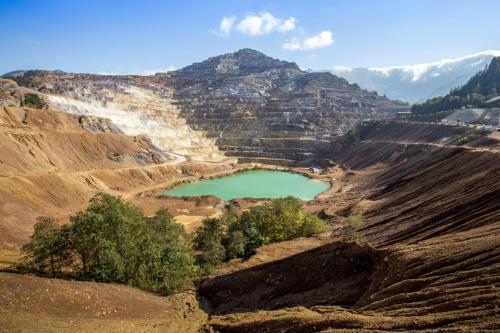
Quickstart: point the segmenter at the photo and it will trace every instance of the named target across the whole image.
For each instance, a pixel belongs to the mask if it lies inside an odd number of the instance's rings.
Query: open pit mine
[[[396,113],[410,110],[408,105],[367,91],[332,74],[304,72],[295,63],[274,59],[250,49],[214,57],[175,71],[148,76],[115,76],[44,71],[21,71],[0,79],[0,298],[0,331],[109,332],[374,332],[397,331],[436,332],[499,332],[500,326],[500,132],[485,132],[474,128],[396,120]],[[192,288],[166,297],[124,285],[56,279],[16,272],[22,245],[29,241],[38,217],[49,215],[65,225],[72,215],[86,208],[90,199],[99,191],[123,197],[150,216],[163,206],[192,235],[205,218],[221,216],[225,201],[215,196],[174,197],[157,195],[163,191],[182,184],[226,176],[254,168],[289,171],[331,184],[313,199],[301,201],[302,209],[328,222],[326,231],[318,235],[264,245],[246,260],[236,259],[194,282]],[[240,212],[259,204],[267,199],[234,198]],[[363,223],[355,226],[345,222],[354,209],[363,215]],[[38,95],[39,107],[26,104],[27,96]]]

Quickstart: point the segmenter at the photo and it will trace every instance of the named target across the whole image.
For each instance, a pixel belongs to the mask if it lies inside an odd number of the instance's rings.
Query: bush
[[[226,256],[226,252],[222,243],[224,235],[223,224],[223,220],[219,218],[208,218],[203,221],[203,225],[197,230],[195,241],[195,248],[201,252],[200,256],[198,257],[200,265],[204,269],[205,273],[209,273],[212,268],[223,262]]]
[[[198,271],[190,245],[183,227],[175,223],[166,210],[159,210],[153,218],[146,218],[139,209],[117,197],[100,193],[91,199],[88,209],[69,218],[71,223],[60,228],[48,219],[35,224],[35,231],[30,242],[22,248],[25,255],[24,263],[39,272],[53,276],[68,275],[78,279],[102,282],[115,282],[129,284],[144,289],[165,294],[169,294],[186,288],[193,278],[197,276]]]
[[[464,133],[455,137],[456,144],[459,145],[464,145],[469,143],[481,137],[481,136],[479,133],[475,132],[467,132],[469,133]]]
[[[351,207],[350,213],[346,219],[346,223],[351,229],[346,235],[346,241],[351,241],[361,245],[366,242],[366,238],[363,233],[358,230],[363,227],[364,223],[364,219],[362,209],[357,205],[353,205],[355,206]]]
[[[226,260],[234,258],[245,258],[253,254],[258,247],[266,244],[294,239],[303,236],[308,237],[322,232],[325,228],[325,222],[317,217],[303,212],[299,201],[291,196],[287,198],[276,199],[269,203],[253,207],[246,211],[239,217],[231,210],[221,218],[213,219],[205,219],[202,226],[198,230],[196,240],[196,248],[201,251],[200,260],[201,264],[210,269]]]
[[[303,236],[309,237],[322,232],[325,230],[325,222],[317,217],[312,215],[306,215],[304,218],[301,228],[301,230],[300,234]]]
[[[38,95],[37,94],[27,93],[28,94],[24,94],[24,97],[22,105],[31,108],[39,109],[43,109],[47,107],[47,105],[45,101]]]
[[[369,121],[365,121],[357,125],[344,135],[344,139],[348,142],[352,143],[353,142],[357,142],[363,139],[372,133],[378,131],[384,127],[388,125],[388,121],[384,120],[373,120]]]

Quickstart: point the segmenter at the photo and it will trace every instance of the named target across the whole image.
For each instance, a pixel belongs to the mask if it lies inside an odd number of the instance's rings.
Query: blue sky
[[[196,1],[192,0],[174,1],[147,0],[143,1],[58,0],[0,0],[0,73],[18,69],[59,69],[76,72],[136,73],[181,67],[208,57],[248,47],[256,49],[274,57],[296,62],[303,68],[324,69],[336,66],[362,67],[378,67],[429,62],[445,58],[458,57],[485,50],[500,49],[500,1],[496,0],[403,0],[257,1]]]

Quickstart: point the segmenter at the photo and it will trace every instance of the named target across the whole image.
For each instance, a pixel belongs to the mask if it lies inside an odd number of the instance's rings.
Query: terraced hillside
[[[288,163],[310,159],[316,151],[317,146],[337,135],[344,133],[361,119],[381,119],[389,117],[398,111],[405,110],[406,106],[360,89],[357,85],[350,84],[345,80],[328,73],[305,73],[294,63],[272,59],[252,49],[243,49],[234,53],[211,58],[171,73],[166,78],[176,89],[174,96],[183,116],[191,127],[201,130],[209,137],[216,139],[217,145],[229,156],[234,156],[245,162],[254,161],[261,161],[273,164]]]
[[[20,85],[36,90],[44,95],[52,109],[76,114],[108,117],[127,135],[147,135],[155,145],[166,151],[187,156],[194,160],[219,161],[224,159],[221,150],[226,156],[239,158],[241,162],[258,161],[274,164],[297,164],[312,158],[318,147],[336,135],[344,133],[360,120],[389,118],[396,112],[408,109],[407,105],[392,101],[365,90],[329,73],[308,73],[303,71],[294,63],[274,59],[254,50],[244,49],[237,52],[214,57],[176,71],[152,76],[110,76],[40,71],[17,72],[14,78]]]

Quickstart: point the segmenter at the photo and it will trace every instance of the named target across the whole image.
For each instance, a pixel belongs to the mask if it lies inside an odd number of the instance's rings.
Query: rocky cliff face
[[[218,145],[227,155],[234,156],[246,161],[262,161],[274,163],[292,161],[305,161],[315,153],[316,144],[344,133],[360,120],[388,118],[396,112],[405,109],[405,105],[396,103],[361,89],[356,85],[350,84],[345,80],[328,73],[307,73],[299,69],[296,64],[273,59],[253,50],[244,49],[234,53],[212,58],[166,75],[165,81],[176,88],[174,98],[183,116],[192,128],[203,131],[208,137],[216,139]]]
[[[254,50],[244,49],[237,52],[212,58],[170,73],[147,77],[131,76],[107,76],[36,71],[26,72],[14,79],[22,85],[35,89],[44,94],[51,108],[65,112],[110,118],[120,130],[129,135],[148,135],[153,143],[164,150],[202,160],[222,160],[225,155],[238,158],[242,161],[259,161],[277,164],[290,164],[307,161],[315,152],[318,145],[336,135],[343,134],[360,120],[387,118],[398,111],[406,109],[406,105],[394,102],[361,89],[329,73],[305,73],[294,63],[274,59]]]
[[[220,160],[225,157],[220,153],[212,140],[206,138],[202,132],[192,130],[179,114],[179,110],[172,102],[172,96],[173,90],[154,78],[146,77],[122,76],[103,76],[99,75],[59,73],[43,71],[32,71],[24,74],[23,78],[16,78],[20,84],[40,92],[49,105],[50,109],[74,114],[109,118],[122,132],[128,135],[147,135],[154,144],[163,150],[172,153],[190,156],[194,160]]]

